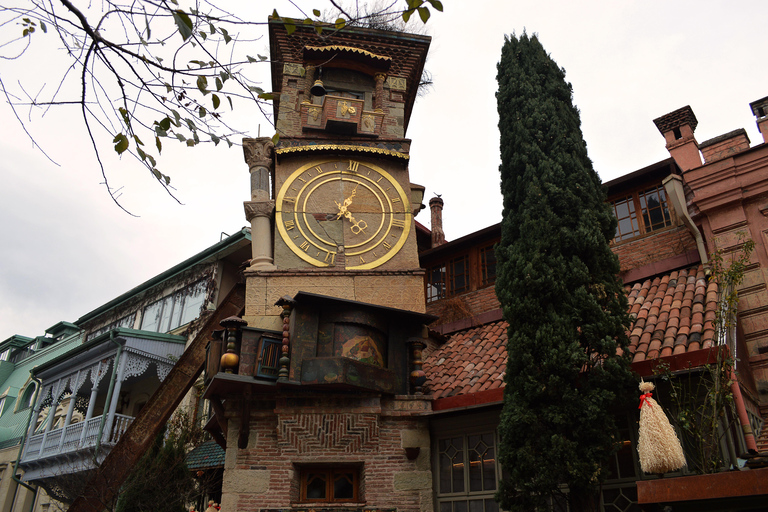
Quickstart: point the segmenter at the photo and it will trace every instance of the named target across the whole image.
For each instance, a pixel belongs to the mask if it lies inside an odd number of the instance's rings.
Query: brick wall
[[[696,244],[694,238],[684,226],[680,226],[654,233],[612,246],[612,250],[619,258],[622,272],[686,253],[696,249]]]
[[[252,405],[248,447],[242,450],[236,449],[237,429],[236,421],[230,421],[229,438],[224,477],[222,507],[226,510],[254,511],[272,509],[309,508],[326,508],[328,503],[300,503],[300,469],[309,465],[349,465],[359,468],[360,487],[360,502],[330,505],[335,507],[395,509],[399,512],[432,512],[432,506],[429,434],[426,419],[414,417],[413,412],[422,412],[429,407],[424,400],[409,397],[390,399],[375,397],[316,394],[312,396],[281,398]],[[421,450],[415,460],[407,460],[405,447],[417,447]]]

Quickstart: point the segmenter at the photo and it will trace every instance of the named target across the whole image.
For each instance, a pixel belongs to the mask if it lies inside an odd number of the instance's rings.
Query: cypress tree
[[[616,442],[614,413],[632,386],[625,330],[628,325],[627,302],[618,274],[618,260],[609,247],[617,223],[605,200],[605,193],[588,157],[581,130],[578,110],[573,106],[571,85],[565,81],[565,73],[548,55],[536,37],[525,34],[506,37],[497,71],[499,124],[501,136],[503,215],[501,240],[497,248],[498,272],[496,291],[509,327],[505,398],[500,423],[500,460],[509,477],[501,483],[497,498],[505,511],[545,510],[547,501],[560,495],[563,484],[567,485],[571,510],[589,510],[594,507],[598,485],[606,476],[605,466]]]

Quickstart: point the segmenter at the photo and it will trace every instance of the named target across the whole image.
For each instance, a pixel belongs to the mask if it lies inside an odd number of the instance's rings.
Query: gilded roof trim
[[[320,144],[314,145],[295,146],[276,149],[275,153],[279,155],[292,153],[320,151],[330,151],[337,150],[376,154],[396,157],[408,160],[410,155],[391,150],[373,147],[362,146],[343,144]]]
[[[357,53],[368,57],[385,61],[391,61],[391,57],[378,55],[363,49],[341,45],[330,45],[321,47],[311,46],[305,46],[305,50],[310,51],[317,51],[321,52],[332,51],[339,51]]]

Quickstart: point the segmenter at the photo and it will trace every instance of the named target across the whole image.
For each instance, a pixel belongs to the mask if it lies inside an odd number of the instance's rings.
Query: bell
[[[326,90],[324,86],[322,81],[318,79],[318,80],[315,81],[313,85],[310,89],[310,93],[314,96],[316,96],[320,97],[326,95]]]

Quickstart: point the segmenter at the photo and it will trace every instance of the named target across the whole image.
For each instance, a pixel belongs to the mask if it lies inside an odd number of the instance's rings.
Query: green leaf
[[[276,94],[272,93],[262,93],[257,95],[257,97],[260,99],[269,100],[273,100],[276,98]]]
[[[166,185],[170,185],[169,184],[171,180],[170,176],[166,175],[163,176],[165,181]]]
[[[275,133],[272,138],[272,141],[274,145],[278,145],[276,144],[278,143],[280,138],[278,133]]]
[[[199,34],[204,41],[207,39],[207,33],[201,31]]]
[[[162,149],[162,144],[160,138],[156,136],[155,139],[157,148],[159,153],[161,153]]]
[[[177,133],[176,136],[176,137],[179,141],[184,142],[187,140],[185,136]]]
[[[197,81],[197,86],[200,91],[205,95],[209,93],[207,89],[207,79],[206,77],[201,75],[202,76],[198,76]]]
[[[165,130],[166,131],[170,129],[171,121],[169,117],[166,117],[158,123],[161,129]]]
[[[191,139],[187,139],[186,141],[186,145],[189,147],[194,147],[195,143],[195,141]]]
[[[313,9],[313,12],[314,16],[318,17],[321,16],[321,11],[317,9]]]
[[[40,27],[44,33],[47,33],[47,28],[46,24],[42,21],[40,21]]]
[[[257,54],[258,58],[262,61],[264,61],[268,60],[268,57],[263,55]]]
[[[204,118],[207,114],[207,110],[202,106],[200,106],[198,112],[198,114],[200,118]]]
[[[218,108],[220,104],[220,98],[215,94],[213,94],[212,97],[212,101],[214,110]]]
[[[218,76],[215,78],[216,90],[220,92],[223,87],[223,83],[221,79]]]
[[[323,30],[323,27],[320,25],[316,25],[315,28],[316,33],[319,35],[321,35]]]
[[[406,23],[409,21],[410,17],[413,12],[413,10],[405,10],[407,11],[403,11],[402,16],[403,21]]]
[[[156,179],[161,180],[162,176],[162,175],[158,170],[153,168],[151,171],[156,178]]]
[[[209,21],[209,30],[211,35],[215,34],[216,32],[215,26],[211,23]]]
[[[443,5],[441,1],[439,0],[427,0],[432,6],[435,10],[439,12],[443,12]]]
[[[179,9],[172,12],[173,17],[180,34],[185,41],[193,35],[193,24],[191,20],[188,15]]]
[[[335,28],[338,30],[343,29],[346,25],[346,21],[342,18],[337,18],[337,20],[335,22]]]
[[[252,57],[249,55],[247,55],[247,58],[249,63],[258,62],[258,60],[257,59]]]
[[[172,90],[173,89],[171,85],[167,83],[164,84],[168,93],[170,93]]]
[[[225,82],[231,76],[225,71],[221,71],[219,74],[223,82]]]
[[[423,23],[426,23],[430,17],[430,12],[428,8],[426,7],[419,7],[418,9],[419,15]]]
[[[171,109],[171,113],[174,115],[175,121],[175,126],[179,127],[181,118],[179,113],[175,110]]]
[[[288,34],[289,35],[293,34],[295,32],[296,28],[295,23],[291,20],[286,19],[284,22],[285,27]]]
[[[27,36],[28,35],[30,34],[29,29],[24,29],[22,33],[23,37]]]
[[[229,37],[228,31],[222,27],[220,27],[219,30],[222,34],[224,38],[226,44],[228,44],[232,39],[230,35]]]
[[[211,134],[211,140],[215,143],[213,144],[217,146],[220,141],[220,138],[214,134]]]
[[[128,112],[124,107],[119,107],[118,110],[124,122],[127,127],[130,127],[131,122],[130,119]]]
[[[310,25],[314,23],[314,21],[310,18],[305,18],[302,23],[305,25]]]
[[[253,92],[257,92],[255,93],[260,94],[264,93],[264,91],[262,88],[255,86],[248,86],[248,89]]]
[[[231,111],[232,109],[233,111],[233,104],[232,100],[230,96],[227,96],[227,99],[229,103]]]
[[[133,138],[138,146],[143,146],[144,144],[139,138],[137,135],[134,135]]]
[[[127,150],[129,146],[129,140],[124,134],[120,133],[114,137],[113,142],[115,144],[114,148],[117,153],[121,154]]]

